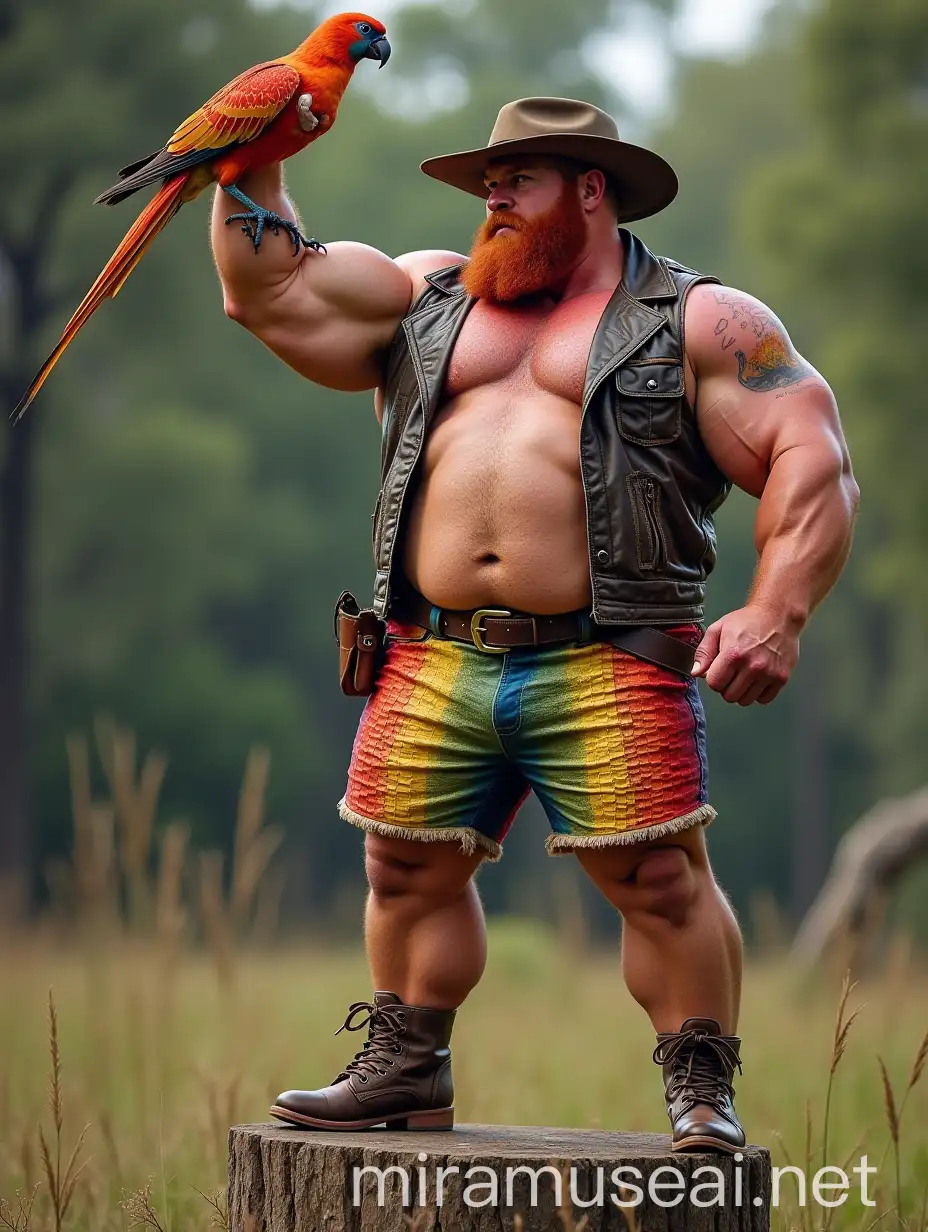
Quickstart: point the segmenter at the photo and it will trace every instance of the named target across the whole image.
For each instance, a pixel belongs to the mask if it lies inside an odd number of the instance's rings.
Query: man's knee
[[[609,897],[618,910],[633,923],[667,925],[677,928],[686,926],[698,896],[700,877],[704,870],[702,864],[695,861],[691,852],[682,846],[669,845],[650,848],[643,852],[630,872],[609,882]]]
[[[368,833],[365,845],[365,866],[368,883],[373,894],[380,899],[411,897],[452,899],[463,890],[473,873],[476,861],[464,856],[457,843],[433,843]]]
[[[678,927],[686,922],[697,895],[697,876],[689,853],[683,848],[674,846],[654,849],[646,854],[636,870],[632,884],[640,903],[638,909],[659,917]]]

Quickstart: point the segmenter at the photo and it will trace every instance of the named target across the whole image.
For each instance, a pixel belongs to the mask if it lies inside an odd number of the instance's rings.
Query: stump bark
[[[671,1154],[669,1136],[550,1128],[463,1124],[448,1132],[391,1132],[380,1130],[350,1133],[299,1130],[271,1124],[233,1126],[229,1140],[229,1232],[563,1232],[580,1225],[587,1232],[769,1232],[770,1158],[766,1149],[748,1146],[739,1158],[715,1154]],[[639,1190],[642,1201],[623,1210],[611,1197],[632,1205]],[[559,1206],[556,1175],[562,1186]]]

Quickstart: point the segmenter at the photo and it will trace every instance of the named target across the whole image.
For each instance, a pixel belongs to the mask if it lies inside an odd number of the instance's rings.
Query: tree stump
[[[404,1132],[379,1130],[345,1133],[305,1130],[269,1124],[233,1126],[229,1140],[229,1232],[559,1232],[582,1226],[584,1232],[769,1232],[770,1160],[767,1150],[749,1146],[737,1157],[714,1154],[671,1154],[669,1136],[584,1130],[463,1124],[448,1132]]]

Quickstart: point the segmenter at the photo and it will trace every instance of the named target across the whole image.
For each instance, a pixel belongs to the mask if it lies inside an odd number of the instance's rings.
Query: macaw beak
[[[390,44],[385,36],[381,35],[370,43],[364,58],[371,58],[380,62],[380,68],[384,67],[391,55],[391,48]]]

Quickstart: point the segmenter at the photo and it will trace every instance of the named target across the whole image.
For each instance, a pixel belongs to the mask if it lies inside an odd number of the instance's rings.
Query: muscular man
[[[677,193],[673,170],[654,153],[621,141],[611,117],[584,102],[529,98],[502,108],[488,146],[424,162],[426,173],[487,201],[471,254],[421,250],[394,260],[360,243],[333,243],[323,256],[268,239],[259,259],[224,222],[229,203],[217,191],[212,239],[228,313],[307,379],[338,390],[373,390],[383,436],[383,476],[374,518],[375,610],[388,621],[385,660],[359,726],[340,815],[367,831],[367,946],[375,998],[353,1005],[345,1026],[368,1027],[368,1042],[329,1086],[282,1093],[271,1112],[295,1124],[331,1128],[452,1126],[453,1106],[449,1043],[454,1014],[481,976],[485,959],[484,921],[473,877],[482,860],[499,858],[503,837],[528,789],[535,789],[551,821],[550,852],[572,853],[623,918],[622,964],[627,985],[654,1025],[675,1149],[737,1150],[745,1141],[733,1104],[741,957],[739,928],[709,866],[703,828],[715,815],[707,795],[703,713],[694,676],[739,706],[775,699],[796,665],[800,632],[846,561],[858,496],[833,397],[824,379],[797,353],[776,316],[754,298],[653,254],[620,224],[656,213]],[[756,575],[745,605],[702,630],[703,584],[716,559],[712,515],[734,483],[758,498]],[[242,189],[281,215],[295,219],[276,170],[255,175]]]

